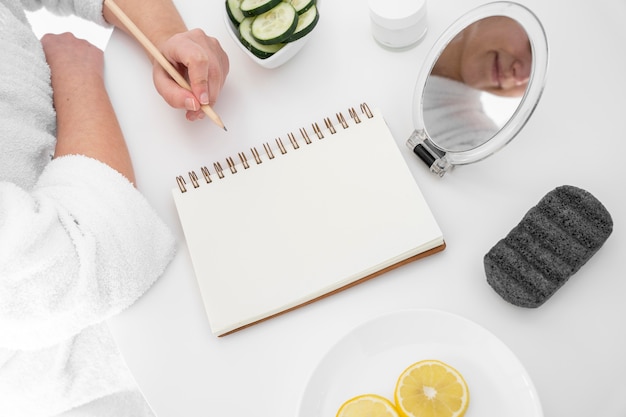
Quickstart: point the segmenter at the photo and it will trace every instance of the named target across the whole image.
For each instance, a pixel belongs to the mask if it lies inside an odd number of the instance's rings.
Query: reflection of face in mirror
[[[480,20],[468,26],[453,38],[440,55],[433,67],[425,87],[423,100],[424,122],[428,132],[433,141],[445,149],[460,151],[471,149],[490,139],[509,119],[517,107],[527,87],[532,68],[532,55],[530,43],[527,33],[519,23],[507,16],[492,16]]]
[[[441,76],[461,82],[474,88],[502,96],[520,96],[524,93],[530,74],[532,59],[529,39],[523,27],[513,19],[503,16],[493,16],[475,22],[462,31],[450,42],[441,55],[432,70],[432,74]]]

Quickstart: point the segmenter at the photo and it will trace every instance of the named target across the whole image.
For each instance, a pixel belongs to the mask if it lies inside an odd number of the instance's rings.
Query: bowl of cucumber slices
[[[229,32],[235,41],[248,56],[256,63],[266,68],[275,68],[285,63],[301,50],[319,21],[319,0],[225,0],[225,11],[226,23],[229,28]]]

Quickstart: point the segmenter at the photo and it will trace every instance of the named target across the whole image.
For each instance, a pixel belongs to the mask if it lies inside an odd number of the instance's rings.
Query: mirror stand
[[[431,172],[441,177],[443,177],[445,173],[450,171],[454,166],[450,164],[446,157],[446,152],[436,147],[429,139],[424,130],[414,130],[406,143],[409,148],[429,167]]]

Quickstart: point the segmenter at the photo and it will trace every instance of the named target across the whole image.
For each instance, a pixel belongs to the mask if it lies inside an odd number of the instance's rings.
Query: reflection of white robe
[[[434,143],[448,150],[455,150],[459,151],[471,149],[483,143],[494,135],[500,129],[489,116],[485,114],[481,100],[482,92],[457,81],[438,76],[429,76],[424,90],[423,105],[424,123],[429,136]]]

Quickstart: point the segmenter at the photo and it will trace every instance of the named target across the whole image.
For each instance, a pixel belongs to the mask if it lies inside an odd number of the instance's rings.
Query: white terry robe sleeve
[[[11,183],[0,183],[0,346],[8,349],[23,350],[41,349],[66,340],[89,326],[107,319],[130,305],[145,292],[162,273],[174,255],[175,245],[173,236],[141,194],[120,174],[101,162],[82,156],[67,156],[52,161],[45,169],[32,191],[28,192]]]
[[[75,15],[103,26],[109,26],[102,14],[103,0],[20,0],[25,9],[33,11],[43,7],[56,14],[61,15]]]

